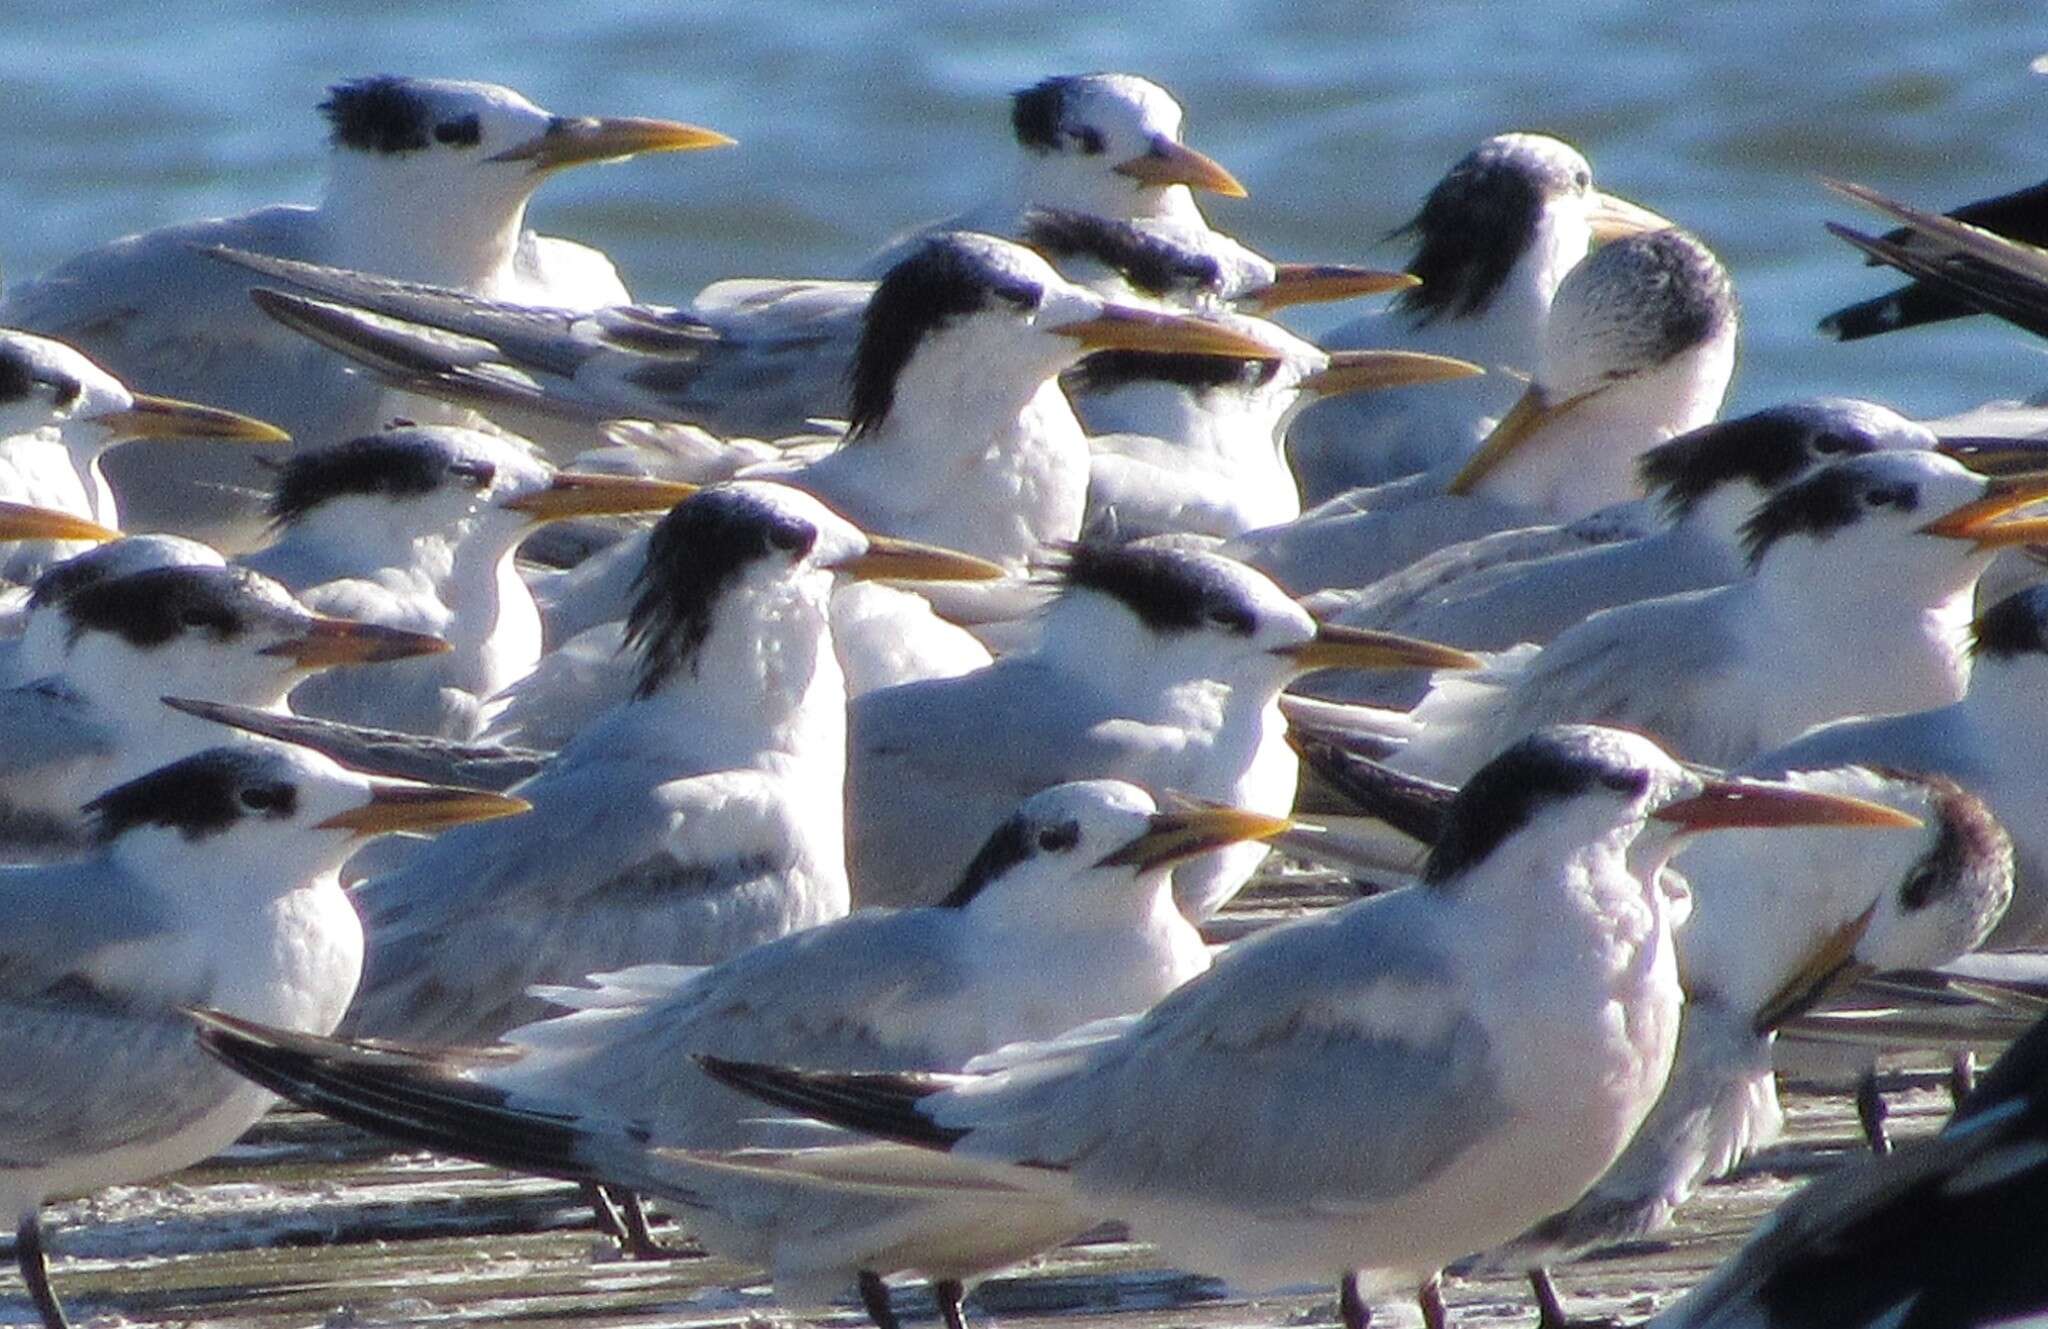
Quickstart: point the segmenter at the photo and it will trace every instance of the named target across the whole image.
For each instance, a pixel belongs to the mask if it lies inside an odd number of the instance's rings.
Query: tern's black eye
[[[1050,853],[1058,853],[1070,850],[1079,842],[1080,829],[1076,821],[1067,821],[1054,826],[1043,827],[1038,833],[1037,841],[1039,850]]]
[[[1850,448],[1849,441],[1842,436],[1831,432],[1824,432],[1815,436],[1810,443],[1811,452],[1819,456],[1835,456],[1848,452]]]
[[[1256,628],[1256,619],[1251,610],[1241,605],[1225,604],[1208,608],[1205,616],[1210,623],[1234,635],[1252,636]]]
[[[1573,184],[1578,191],[1583,192],[1590,188],[1591,180],[1589,169],[1581,167],[1575,171],[1572,178]]]
[[[1607,773],[1600,777],[1600,782],[1606,787],[1629,798],[1639,797],[1645,793],[1648,787],[1650,778],[1647,772],[1636,770],[1620,770]]]
[[[289,813],[294,801],[294,790],[287,784],[249,785],[241,791],[239,798],[243,806],[252,811],[262,813]]]
[[[481,135],[479,117],[473,113],[456,119],[442,122],[434,129],[434,137],[440,143],[456,147],[471,147],[479,144]]]
[[[488,487],[495,478],[495,465],[487,461],[475,460],[464,460],[452,463],[449,467],[449,473],[465,481],[474,488],[481,489]]]
[[[1886,486],[1876,486],[1866,491],[1864,497],[1865,506],[1875,509],[1887,507],[1896,507],[1902,511],[1913,511],[1917,506],[1917,491],[1913,486],[1905,484]]]
[[[1085,155],[1098,155],[1104,152],[1106,146],[1104,137],[1100,131],[1092,127],[1083,126],[1068,130],[1068,135]]]
[[[179,613],[178,620],[181,626],[190,629],[211,629],[225,631],[233,626],[232,617],[226,613],[206,606],[193,605],[183,608]]]

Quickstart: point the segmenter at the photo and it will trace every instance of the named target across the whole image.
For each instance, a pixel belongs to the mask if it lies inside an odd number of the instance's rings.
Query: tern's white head
[[[766,481],[735,481],[705,489],[675,505],[653,529],[627,621],[626,644],[641,655],[636,695],[644,699],[686,679],[723,678],[722,687],[746,690],[751,679],[764,707],[774,698],[794,699],[824,682],[842,689],[836,708],[843,722],[843,687],[830,645],[828,607],[834,578],[987,579],[1001,574],[995,566],[947,551],[865,533],[805,492]]]
[[[939,422],[962,421],[960,445],[981,456],[991,429],[1012,422],[1054,375],[1093,350],[1136,349],[1259,357],[1272,353],[1260,341],[1204,320],[1114,304],[1062,277],[1040,256],[1014,243],[974,232],[951,232],[924,241],[884,275],[867,307],[851,373],[850,425],[855,441],[874,434],[901,418],[914,419],[930,431],[942,432]]]
[[[89,585],[50,605],[63,627],[62,675],[67,684],[112,715],[165,713],[155,700],[162,695],[190,696],[257,706],[276,706],[307,672],[336,665],[400,659],[445,649],[444,641],[421,634],[313,614],[269,577],[241,568],[201,566],[157,567]]]
[[[1511,133],[1487,139],[1454,165],[1430,192],[1417,215],[1394,235],[1414,237],[1416,248],[1408,268],[1422,283],[1401,296],[1398,307],[1418,326],[1440,319],[1483,316],[1500,305],[1525,304],[1533,314],[1548,306],[1564,276],[1585,257],[1594,238],[1609,239],[1668,224],[1664,220],[1593,188],[1590,163],[1572,146],[1543,134]]]
[[[1589,851],[1626,864],[1639,882],[1651,882],[1690,836],[1709,830],[1818,825],[1892,828],[1916,825],[1911,817],[1863,800],[1776,783],[1720,778],[1677,762],[1650,738],[1628,731],[1589,725],[1548,726],[1515,743],[1476,772],[1449,804],[1441,831],[1421,874],[1425,885],[1452,889],[1507,852],[1555,871],[1575,856]],[[1527,873],[1502,869],[1483,874],[1502,890],[1526,890]]]
[[[1398,636],[1320,625],[1273,581],[1244,563],[1215,553],[1176,547],[1171,542],[1146,541],[1119,546],[1083,544],[1070,547],[1057,572],[1061,591],[1046,612],[1041,649],[1111,687],[1173,684],[1200,680],[1239,690],[1257,706],[1271,701],[1289,680],[1320,668],[1470,668],[1478,662],[1464,653]]]
[[[666,508],[695,488],[635,478],[560,473],[517,440],[458,427],[405,425],[294,456],[283,468],[268,507],[273,523],[284,529],[279,541],[310,541],[361,550],[364,564],[416,562],[433,576],[445,571],[449,549],[479,540],[487,561],[510,551],[537,523],[570,517]]]
[[[1138,909],[1157,909],[1163,917],[1181,918],[1171,896],[1171,867],[1188,857],[1230,844],[1277,834],[1289,825],[1285,820],[1230,808],[1202,807],[1162,812],[1147,792],[1120,780],[1087,780],[1057,785],[1030,796],[993,832],[941,905],[953,908],[993,909],[1041,921],[1098,921],[1108,917],[1131,917]]]
[[[343,768],[320,754],[284,744],[209,748],[107,790],[85,806],[107,855],[170,893],[202,896],[247,886],[277,896],[300,888],[311,878],[336,872],[365,836],[405,830],[422,831],[521,811],[524,803],[501,795],[376,779]]]
[[[1801,1012],[1846,978],[1893,969],[1939,966],[1980,944],[2006,908],[2013,888],[2013,845],[1985,803],[1947,779],[1875,771],[1859,766],[1786,773],[1783,782],[1800,789],[1870,800],[1919,818],[1922,825],[1880,831],[1809,828],[1756,838],[1709,836],[1683,850],[1674,864],[1697,892],[1698,905],[1680,940],[1680,967],[1690,993],[1711,994],[1735,1010],[1752,1013],[1759,1035]]]
[[[2043,485],[1989,480],[1934,452],[1887,452],[1835,461],[1773,495],[1743,525],[1743,540],[1759,584],[1772,594],[1845,603],[1877,596],[1916,606],[1932,606],[1969,591],[2001,546],[2041,537],[2037,521],[1999,521],[1998,516],[2048,491]]]
[[[82,467],[113,445],[130,440],[158,437],[197,437],[258,442],[283,441],[286,436],[274,428],[234,413],[134,392],[75,348],[61,342],[13,330],[0,330],[0,440],[35,435],[61,442]]]
[[[319,109],[327,121],[333,150],[321,212],[333,220],[331,262],[401,277],[478,289],[509,263],[530,195],[551,172],[578,163],[727,144],[731,140],[710,131],[666,121],[572,118],[552,115],[511,89],[485,83],[379,75],[333,85]]]
[[[62,670],[71,626],[58,607],[73,594],[90,586],[151,569],[166,567],[223,567],[225,559],[213,546],[174,535],[137,535],[100,544],[49,569],[33,584],[19,655],[19,677],[29,680]]]
[[[1690,521],[1722,535],[1733,545],[1740,525],[1764,499],[1831,461],[1879,451],[1925,451],[1938,446],[1933,432],[1885,407],[1859,399],[1823,397],[1792,402],[1696,428],[1646,452],[1637,464],[1643,486],[1674,521]]]
[[[1636,494],[1635,460],[1645,448],[1709,421],[1718,410],[1733,371],[1739,315],[1731,282],[1717,258],[1697,240],[1673,228],[1639,233],[1602,246],[1571,271],[1558,289],[1543,336],[1539,363],[1530,387],[1449,485],[1452,493],[1484,492],[1574,515]]]
[[[1021,153],[1018,187],[1020,201],[1072,209],[1121,220],[1152,217],[1201,222],[1189,188],[1242,197],[1244,188],[1215,161],[1181,144],[1183,109],[1163,87],[1130,74],[1095,73],[1051,77],[1013,94],[1011,124]]]

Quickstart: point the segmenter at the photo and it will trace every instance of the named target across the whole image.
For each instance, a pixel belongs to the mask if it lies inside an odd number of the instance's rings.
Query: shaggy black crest
[[[253,625],[248,611],[251,594],[263,579],[257,574],[240,568],[187,566],[149,569],[76,589],[65,602],[69,641],[75,643],[87,630],[114,633],[136,648],[154,648],[186,633],[203,632],[217,642],[231,642]]]
[[[1668,515],[1676,519],[1691,513],[1707,495],[1731,482],[1746,481],[1767,492],[1775,490],[1812,464],[1877,451],[1877,442],[1865,432],[1840,427],[1816,429],[1813,413],[1795,406],[1776,406],[1735,419],[1704,425],[1645,452],[1637,465],[1645,489],[1657,493]]]
[[[1061,852],[1073,848],[1080,840],[1080,826],[1071,820],[1048,826],[1022,810],[1013,814],[998,826],[967,866],[957,884],[938,904],[946,908],[964,908],[988,886],[1015,867],[1042,852]]]
[[[1418,246],[1406,268],[1423,283],[1402,293],[1396,302],[1420,326],[1442,316],[1464,317],[1486,309],[1535,235],[1547,198],[1573,184],[1542,157],[1487,142],[1459,161],[1430,192],[1415,218],[1388,235],[1388,240],[1414,236]]]
[[[1214,560],[1178,550],[1088,543],[1070,545],[1057,572],[1063,588],[1093,590],[1122,602],[1148,629],[1163,634],[1218,628],[1239,636],[1249,636],[1257,629],[1256,609],[1245,600],[1244,589]]]
[[[1483,861],[1508,838],[1532,822],[1546,806],[1603,787],[1631,798],[1641,797],[1649,788],[1649,772],[1623,763],[1585,743],[1540,732],[1518,742],[1473,775],[1451,801],[1444,815],[1442,830],[1424,866],[1421,880],[1430,884],[1445,882]]]
[[[12,402],[26,399],[39,386],[51,387],[56,406],[64,409],[75,402],[83,391],[83,385],[74,377],[54,370],[40,369],[26,349],[10,342],[0,342],[0,402]]]
[[[1157,297],[1187,297],[1218,290],[1223,279],[1220,264],[1213,258],[1129,223],[1071,210],[1038,207],[1030,209],[1024,218],[1023,243],[1055,260],[1089,256],[1118,273],[1135,288]]]
[[[187,840],[198,840],[226,830],[246,817],[289,818],[297,808],[297,786],[272,774],[276,761],[259,749],[221,747],[198,753],[106,791],[84,807],[94,817],[96,837],[104,843],[135,827],[155,825],[175,829]]]
[[[1979,615],[1972,626],[1972,652],[1975,657],[2006,659],[2029,653],[2048,654],[2048,586],[2033,586],[2007,596]]]
[[[1153,382],[1169,383],[1197,392],[1221,388],[1247,390],[1268,384],[1279,369],[1278,359],[1242,359],[1190,353],[1120,350],[1095,352],[1061,377],[1070,390],[1085,393],[1108,391],[1134,383]]]
[[[1840,464],[1823,467],[1812,475],[1778,492],[1763,502],[1742,527],[1742,539],[1750,567],[1754,568],[1777,542],[1794,534],[1822,540],[1859,520],[1867,510],[1890,507],[1909,514],[1920,507],[1919,487],[1910,481],[1875,482],[1859,467]]]
[[[688,665],[695,674],[694,656],[709,634],[720,596],[752,563],[775,554],[792,560],[806,555],[817,540],[818,530],[810,523],[774,508],[756,495],[739,490],[711,489],[684,500],[660,520],[651,533],[644,567],[635,582],[636,598],[627,619],[626,645],[642,653],[636,696],[645,697],[657,691],[676,669]]]
[[[287,525],[328,501],[347,496],[379,496],[396,499],[429,493],[451,475],[461,477],[481,489],[493,480],[496,468],[486,461],[458,457],[437,440],[400,432],[362,436],[333,446],[299,454],[286,461],[268,506],[268,515],[275,524]]]
[[[427,101],[405,77],[379,75],[332,85],[328,99],[317,107],[331,125],[330,141],[337,146],[389,155],[428,148],[433,116]]]
[[[859,342],[850,371],[849,441],[856,440],[879,425],[893,405],[897,378],[924,338],[953,321],[1000,301],[1026,312],[1036,309],[1045,294],[1040,284],[994,270],[982,255],[949,235],[931,238],[889,270],[881,280],[864,313]]]
[[[1084,154],[1093,155],[1101,153],[1105,145],[1098,131],[1086,126],[1070,127],[1063,124],[1066,98],[1070,90],[1088,76],[1052,76],[1013,93],[1012,124],[1017,142],[1025,148],[1041,152],[1061,151],[1069,147],[1068,140]]]

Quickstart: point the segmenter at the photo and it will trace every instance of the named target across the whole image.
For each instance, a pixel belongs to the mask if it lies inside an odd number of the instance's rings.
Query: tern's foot
[[[1864,1073],[1858,1084],[1855,1095],[1857,1113],[1867,1142],[1873,1153],[1883,1155],[1892,1152],[1886,1124],[1888,1109],[1877,1083],[1875,1067]]]
[[[966,1329],[963,1304],[965,1292],[964,1284],[958,1279],[939,1279],[931,1282],[931,1294],[937,1306],[946,1329]]]
[[[37,1214],[32,1210],[22,1217],[16,1233],[15,1255],[18,1266],[28,1290],[46,1329],[69,1329],[69,1324],[49,1280],[42,1232]]]
[[[1538,1329],[1621,1329],[1626,1322],[1615,1316],[1572,1316],[1566,1312],[1559,1293],[1547,1269],[1537,1268],[1529,1271],[1528,1279],[1539,1310]]]
[[[1370,1307],[1363,1296],[1358,1274],[1354,1272],[1345,1276],[1339,1286],[1339,1315],[1343,1329],[1368,1329],[1372,1316]]]
[[[883,1278],[873,1271],[863,1270],[858,1274],[857,1285],[862,1305],[876,1329],[900,1329],[900,1324],[891,1304],[889,1290]]]

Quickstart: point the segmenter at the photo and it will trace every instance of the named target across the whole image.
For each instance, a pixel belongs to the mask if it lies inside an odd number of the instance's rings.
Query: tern
[[[1400,348],[1450,355],[1521,374],[1537,371],[1552,301],[1568,271],[1586,257],[1590,244],[1671,225],[1661,217],[1592,187],[1591,166],[1576,148],[1543,134],[1511,133],[1489,138],[1466,155],[1433,187],[1415,217],[1391,237],[1412,236],[1416,247],[1407,267],[1421,284],[1403,294],[1393,308],[1345,324],[1320,339],[1325,349]],[[1319,405],[1307,411],[1290,435],[1289,454],[1308,502],[1318,503],[1350,488],[1376,484],[1464,459],[1482,443],[1493,422],[1513,405],[1518,389],[1512,373],[1498,373],[1445,392],[1411,392]]]
[[[0,503],[0,540],[27,539],[80,544],[85,550],[51,566],[31,586],[8,591],[0,602],[0,687],[10,687],[62,670],[68,627],[55,607],[76,590],[131,573],[166,566],[224,566],[225,558],[210,545],[170,535],[128,536],[65,512]]]
[[[664,1149],[728,1150],[788,1137],[760,1120],[759,1104],[710,1080],[689,1059],[700,1052],[844,1069],[957,1070],[973,1056],[1019,1040],[1048,1038],[1089,1020],[1142,1011],[1209,965],[1208,951],[1173,903],[1168,870],[1174,862],[1230,842],[1280,831],[1286,822],[1226,808],[1158,812],[1148,794],[1118,781],[1061,784],[1026,799],[993,835],[943,904],[899,912],[868,910],[758,946],[708,970],[648,965],[547,994],[573,1011],[513,1031],[481,1058],[455,1051],[408,1053],[283,1034],[227,1019],[210,1020],[201,1042],[237,1069],[299,1102],[387,1135],[476,1158],[587,1182],[630,1183],[683,1203],[692,1231],[717,1253],[770,1268],[785,1303],[821,1301],[855,1284],[880,1329],[895,1329],[883,1276],[916,1268],[931,1278],[948,1324],[959,1324],[963,1288],[984,1273],[1074,1236],[1090,1219],[1054,1214],[1042,1226],[980,1200],[881,1200],[705,1173],[667,1162]],[[848,1141],[842,1133],[822,1132],[819,1143]]]
[[[2047,1232],[2048,1162],[2048,1021],[2042,1021],[2009,1048],[1940,1134],[1881,1157],[1854,1162],[1807,1185],[1764,1222],[1748,1242],[1681,1300],[1650,1322],[1650,1329],[1855,1329],[1918,1324],[1984,1329],[2034,1320],[2048,1296]]]
[[[1930,429],[1873,402],[1817,397],[1702,426],[1646,452],[1638,466],[1647,501],[1599,512],[1569,525],[1526,528],[1448,547],[1361,589],[1326,591],[1305,599],[1306,607],[1333,622],[1425,636],[1481,650],[1503,650],[1522,642],[1545,643],[1597,611],[1650,598],[1724,585],[1745,575],[1741,527],[1760,502],[1830,461],[1877,451],[1934,449],[1976,469],[2002,470],[2021,457],[2048,462],[2048,454],[2030,440],[1939,439]],[[1310,686],[1317,696],[1411,705],[1421,694],[1401,694],[1402,680],[1333,675]]]
[[[1170,788],[1276,816],[1292,805],[1297,772],[1276,701],[1286,682],[1316,667],[1459,668],[1478,663],[1463,652],[1408,638],[1322,628],[1266,577],[1221,555],[1159,547],[1078,545],[1069,550],[1057,572],[1058,594],[1044,614],[1037,643],[968,674],[871,691],[851,705],[848,764],[848,858],[856,900],[869,904],[928,904],[942,897],[986,836],[1022,797],[1049,784],[1080,778],[1120,778],[1151,788]],[[1185,865],[1176,872],[1175,893],[1192,920],[1204,921],[1240,889],[1265,855],[1265,846],[1247,844]]]
[[[1327,354],[1262,319],[1220,314],[1216,318],[1271,344],[1271,358],[1253,360],[1129,351],[1103,351],[1085,359],[1062,379],[1093,428],[1086,530],[1122,541],[1164,534],[1199,534],[1225,539],[1296,519],[1302,510],[1299,490],[1281,449],[1290,422],[1312,402],[1343,394],[1384,391],[1414,384],[1457,381],[1483,371],[1462,360],[1402,351],[1366,350]]]
[[[1634,467],[1643,450],[1714,418],[1732,374],[1738,319],[1730,281],[1715,256],[1694,238],[1670,229],[1638,233],[1599,248],[1565,276],[1546,320],[1535,378],[1474,454],[1405,479],[1338,495],[1284,525],[1246,534],[1230,548],[1298,593],[1368,583],[1448,545],[1512,527],[1568,521],[1641,494]]]
[[[60,511],[118,530],[122,517],[100,464],[102,454],[122,443],[168,437],[259,443],[287,442],[287,434],[256,419],[187,402],[132,391],[81,353],[58,341],[0,328],[0,500]],[[52,564],[86,547],[70,540],[17,541],[0,561],[0,578],[20,583],[31,582]]]
[[[841,1074],[700,1059],[716,1077],[782,1105],[872,1134],[945,1152],[952,1186],[976,1176],[1029,1202],[1040,1197],[1124,1221],[1179,1265],[1254,1288],[1341,1279],[1346,1325],[1366,1323],[1366,1296],[1385,1288],[1417,1289],[1450,1260],[1504,1240],[1579,1196],[1617,1157],[1665,1085],[1682,1004],[1670,933],[1675,904],[1658,874],[1689,833],[1720,827],[1799,824],[1898,825],[1911,819],[1860,800],[1694,775],[1641,736],[1589,727],[1562,727],[1531,736],[1498,757],[1454,798],[1419,885],[1251,936],[1143,1016],[1091,1025],[1053,1042],[1005,1049],[957,1074]],[[796,1166],[822,1175],[835,1165],[828,1150]],[[933,1164],[905,1161],[906,1180]]]
[[[1941,965],[1980,945],[2012,896],[2012,843],[1984,803],[1949,780],[1888,775],[1850,767],[1786,775],[1799,788],[1866,798],[1920,818],[1920,828],[1850,833],[1823,827],[1753,837],[1707,836],[1686,847],[1672,863],[1693,892],[1694,911],[1675,936],[1686,1001],[1671,1079],[1626,1150],[1587,1193],[1485,1258],[1492,1268],[1529,1268],[1545,1327],[1560,1329],[1569,1324],[1543,1266],[1662,1230],[1696,1189],[1776,1138],[1782,1127],[1771,1055],[1777,1028],[1862,975]]]
[[[37,584],[23,654],[30,665],[54,664],[54,668],[0,694],[0,805],[4,805],[9,839],[66,841],[82,831],[76,809],[104,788],[219,742],[218,728],[160,704],[167,693],[284,711],[289,691],[315,671],[445,651],[446,643],[432,636],[311,612],[275,582],[249,570],[202,566],[162,566],[79,585],[62,563]]]
[[[1572,719],[1625,724],[1659,736],[1688,758],[1733,768],[1818,724],[1847,716],[1909,712],[1952,702],[1963,696],[1970,671],[1965,637],[1977,580],[2001,547],[2041,539],[2042,518],[1998,519],[2048,494],[2043,479],[1986,480],[1935,452],[1889,452],[1832,462],[1764,502],[1743,527],[1751,575],[1713,590],[1651,599],[1599,613],[1543,646],[1505,652],[1484,672],[1449,677],[1406,716],[1355,708],[1359,724],[1403,746],[1391,763],[1409,772],[1456,783],[1504,744],[1542,725]]]
[[[301,749],[211,748],[108,790],[88,805],[99,844],[87,857],[57,866],[0,868],[0,909],[11,911],[0,984],[0,1042],[36,1074],[16,1079],[0,1100],[0,1201],[16,1219],[15,1258],[47,1329],[62,1329],[64,1316],[49,1282],[38,1210],[45,1200],[149,1179],[189,1166],[224,1149],[264,1114],[273,1098],[216,1066],[200,1051],[183,1008],[202,1005],[308,1033],[331,1032],[355,990],[363,958],[363,929],[336,879],[341,862],[363,835],[419,831],[520,811],[523,804],[502,795],[370,780]]]
[[[588,727],[515,792],[535,806],[533,817],[436,840],[400,868],[370,878],[355,888],[371,946],[362,990],[347,1022],[348,1032],[435,1042],[483,1042],[546,1011],[527,988],[642,962],[717,963],[747,947],[846,914],[849,902],[842,821],[847,703],[826,620],[834,576],[987,576],[988,565],[944,551],[866,536],[805,493],[759,481],[708,488],[674,507],[656,527],[628,631],[641,665],[636,693]]]
[[[486,298],[587,310],[629,298],[609,260],[596,250],[524,229],[526,205],[538,186],[560,168],[649,152],[708,148],[732,142],[716,132],[668,121],[554,116],[508,88],[482,83],[376,76],[336,84],[321,105],[333,147],[324,194],[315,206],[275,205],[230,218],[199,221],[133,236],[71,258],[37,279],[10,286],[0,304],[0,323],[63,338],[127,381],[240,410],[279,424],[303,445],[323,444],[375,430],[393,414],[421,418],[434,404],[412,397],[400,408],[376,383],[345,373],[332,357],[276,327],[250,304],[248,275],[208,258],[202,249],[223,246],[430,282]],[[262,486],[243,453],[215,449],[204,456],[152,463],[142,456],[116,458],[115,477],[146,525],[182,522],[187,533],[208,533],[207,526],[253,527],[259,502],[219,486]]]
[[[664,510],[695,491],[695,486],[637,478],[556,471],[512,441],[456,427],[402,427],[296,455],[282,470],[268,508],[277,537],[240,561],[280,578],[314,609],[442,637],[452,649],[436,656],[309,682],[294,699],[298,713],[462,740],[477,738],[491,718],[491,698],[531,672],[543,657],[540,610],[513,562],[520,543],[540,524],[574,517]]]

